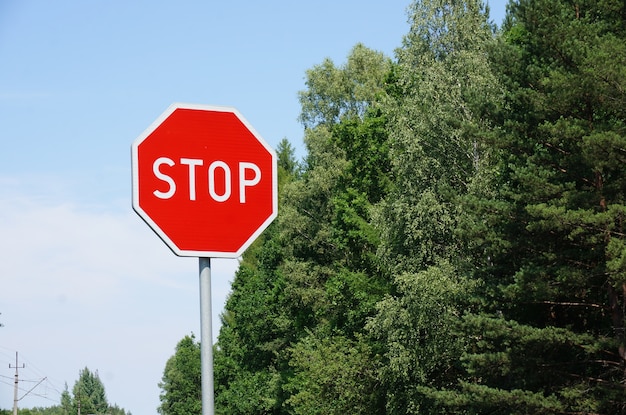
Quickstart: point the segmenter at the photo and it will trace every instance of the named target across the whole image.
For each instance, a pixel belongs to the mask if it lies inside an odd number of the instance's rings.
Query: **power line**
[[[21,378],[20,381],[20,382],[31,383],[36,383],[41,381],[41,379],[31,380],[33,379],[25,379]],[[10,379],[14,379],[14,376],[10,376],[0,375],[0,378]]]
[[[30,391],[29,396],[34,396],[53,402],[58,403],[58,399],[54,399],[44,394],[34,393],[36,392],[31,392]],[[0,384],[8,385],[9,386],[13,386],[14,383],[12,381],[10,382],[0,380]],[[25,388],[19,387],[19,392],[26,392]],[[13,379],[13,377],[0,376],[6,378]],[[62,393],[56,390],[54,391],[59,393],[59,395]],[[48,381],[50,381],[46,378],[42,380]],[[25,395],[21,398],[17,400],[20,400],[25,397]],[[53,386],[51,388],[54,390]]]
[[[45,380],[47,379],[45,378],[43,378],[27,392],[20,398],[17,400],[21,400],[22,399],[31,392]]]
[[[36,391],[29,393],[28,396],[39,397],[57,403],[62,395],[65,388],[61,386],[64,382],[63,380],[51,378],[30,359],[21,352],[19,360],[28,364],[28,373],[33,372],[32,376],[36,378],[24,379],[22,373],[20,373],[20,385],[19,390],[21,393],[25,392],[29,385],[24,386],[25,383],[32,383],[43,382],[41,387],[46,390],[42,393],[36,393]],[[15,360],[14,350],[0,344],[0,363],[4,362],[6,364]],[[14,376],[9,377],[0,374],[0,384],[9,384],[6,382],[2,382],[2,378],[14,380]],[[46,379],[42,382],[42,378]],[[51,399],[50,395],[54,396]]]
[[[46,376],[37,381],[27,380],[19,379],[19,369],[25,368],[25,364],[23,362],[20,366],[18,358],[18,351],[15,354],[15,365],[9,364],[9,368],[15,368],[14,385],[14,396],[13,415],[17,415],[18,407],[18,402],[28,395],[37,396],[51,401],[55,401],[47,396],[32,392],[45,381],[49,383],[52,389],[58,392],[58,391]],[[36,382],[37,383],[28,390],[19,387],[20,380],[23,382],[28,382],[32,383]],[[20,391],[25,393],[22,396],[18,398],[18,392]],[[10,377],[0,375],[1,378],[10,379]],[[0,383],[8,384],[10,383],[0,380]]]

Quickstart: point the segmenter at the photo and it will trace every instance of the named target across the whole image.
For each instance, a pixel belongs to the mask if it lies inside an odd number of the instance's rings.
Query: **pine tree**
[[[466,375],[457,389],[434,392],[430,395],[445,406],[474,413],[574,413],[625,414],[624,305],[624,225],[626,178],[624,173],[626,74],[625,10],[623,2],[525,0],[512,3],[501,45],[493,56],[501,71],[501,80],[510,90],[504,111],[499,113],[500,133],[495,143],[501,151],[495,182],[497,191],[472,205],[477,213],[473,229],[467,228],[464,238],[473,238],[478,268],[475,274],[485,283],[482,297],[483,313],[465,315],[459,335],[469,339],[468,352],[461,358]]]
[[[86,413],[93,414],[106,414],[109,407],[107,400],[104,386],[99,377],[98,372],[91,372],[86,366],[80,373],[79,378],[74,385],[72,392],[73,396],[72,405],[72,409],[74,413],[78,413],[78,408],[80,405],[80,412],[84,414]]]

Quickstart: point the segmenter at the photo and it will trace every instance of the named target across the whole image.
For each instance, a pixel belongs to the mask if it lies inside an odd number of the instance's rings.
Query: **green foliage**
[[[73,400],[72,405],[77,413],[79,404],[81,413],[100,414],[106,413],[109,407],[106,397],[104,385],[101,381],[97,372],[93,373],[86,367],[80,373],[79,378],[73,388]]]
[[[476,413],[504,408],[501,413],[511,413],[511,392],[524,393],[530,400],[522,399],[516,413],[624,413],[624,331],[624,292],[622,279],[624,182],[623,166],[624,108],[613,104],[624,99],[624,56],[623,3],[608,1],[601,5],[597,2],[521,1],[512,5],[501,49],[494,57],[502,82],[509,87],[506,117],[500,119],[502,130],[494,142],[502,150],[497,192],[472,205],[493,231],[474,243],[474,256],[487,253],[489,257],[477,274],[485,280],[483,299],[491,316],[468,316],[464,321],[462,334],[475,340],[463,361],[467,380],[489,395],[466,403]],[[459,383],[454,393],[467,389],[467,383]],[[466,235],[480,234],[476,229]],[[600,61],[608,69],[599,69]]]
[[[220,390],[216,404],[216,414],[231,414],[244,415],[254,413],[267,414],[276,413],[278,410],[277,405],[282,381],[280,375],[272,370],[263,370],[265,371],[245,372],[241,372],[237,373],[237,377],[229,384],[227,388]]]
[[[337,123],[343,118],[362,117],[368,109],[379,99],[385,88],[384,81],[392,62],[382,54],[367,48],[361,44],[357,44],[352,50],[345,65],[339,68],[329,59],[325,59],[323,63],[307,71],[306,90],[299,93],[302,110],[300,119],[306,128],[313,128],[319,125],[331,125]]]
[[[300,93],[307,156],[302,166],[295,162],[291,145],[284,139],[279,146],[280,180],[279,217],[245,254],[227,302],[215,355],[216,405],[220,414],[553,414],[626,414],[625,376],[626,370],[626,229],[626,7],[622,0],[511,0],[504,27],[496,33],[483,1],[419,0],[409,6],[410,30],[393,60],[357,44],[343,66],[328,60],[306,72],[306,90]]]
[[[287,183],[297,176],[300,172],[300,166],[295,157],[295,149],[287,139],[283,138],[279,143],[276,150],[278,161],[278,178],[279,198],[282,194],[282,190]]]
[[[305,140],[309,153],[301,172],[293,172],[283,184],[279,201],[279,216],[263,235],[262,242],[247,253],[233,283],[233,291],[227,302],[215,360],[217,385],[216,407],[223,413],[282,413],[287,407],[302,414],[312,408],[329,408],[323,404],[327,392],[314,393],[317,400],[304,403],[300,380],[316,371],[297,358],[312,331],[335,332],[348,342],[355,341],[363,330],[366,319],[374,314],[376,303],[387,290],[387,285],[378,271],[376,255],[378,236],[370,221],[370,206],[385,195],[389,187],[385,119],[380,112],[368,109],[382,92],[383,79],[390,62],[380,54],[359,45],[352,51],[347,66],[338,69],[328,61],[308,72],[310,90],[302,94],[303,120],[307,126]],[[282,144],[279,154],[289,154],[288,147]],[[352,374],[350,367],[341,370]]]
[[[51,407],[37,407],[26,409],[22,409],[18,408],[18,415],[64,415],[68,412],[61,406],[53,406]],[[0,410],[0,415],[12,415],[12,411],[5,410]]]
[[[446,402],[446,406],[450,408],[450,412],[443,408],[437,408],[438,413],[483,414],[487,408],[490,414],[501,415],[552,414],[563,413],[563,407],[558,398],[554,396],[545,397],[543,393],[535,393],[520,389],[507,390],[490,388],[478,384],[461,381],[459,391],[436,391],[430,388],[418,387],[419,391],[427,397],[439,402]]]
[[[287,175],[292,175],[296,173],[297,169],[297,163],[295,159],[295,150],[286,138],[283,138],[279,143],[276,150],[278,161],[279,168],[283,170]]]
[[[487,139],[491,122],[489,117],[502,93],[489,61],[486,52],[494,47],[494,36],[481,3],[476,1],[453,2],[441,1],[415,2],[411,7],[412,19],[411,31],[405,38],[403,48],[398,51],[398,66],[393,74],[397,84],[392,100],[388,100],[390,155],[394,185],[390,196],[377,206],[375,222],[382,236],[380,253],[386,267],[396,273],[420,271],[437,264],[440,259],[459,261],[463,258],[465,241],[457,239],[455,233],[460,218],[459,199],[465,196],[490,168],[492,150]]]
[[[377,304],[378,314],[368,322],[368,328],[374,337],[385,345],[380,374],[380,381],[387,395],[387,413],[418,414],[432,410],[432,405],[418,385],[432,387],[451,384],[458,373],[456,368],[458,356],[463,353],[465,339],[454,335],[456,325],[464,309],[463,304],[474,289],[471,282],[458,277],[456,270],[450,264],[442,263],[417,273],[397,275],[396,280],[397,293],[388,296]]]
[[[158,412],[163,415],[178,415],[196,413],[201,413],[201,378],[200,345],[192,334],[191,336],[186,336],[177,344],[175,353],[166,363],[162,379],[158,386],[161,390],[160,398],[161,404],[158,409]]]
[[[286,388],[292,395],[286,402],[292,413],[300,415],[329,414],[340,415],[344,414],[365,415],[384,408],[377,389],[377,364],[368,342],[362,338],[351,340],[339,335],[333,336],[326,333],[311,333],[291,349],[291,365],[296,373]]]
[[[86,367],[79,372],[79,378],[75,383],[71,395],[66,384],[64,390],[61,395],[60,405],[56,405],[48,407],[38,407],[27,409],[18,409],[18,415],[73,415],[78,414],[80,406],[80,413],[87,414],[131,415],[130,413],[116,405],[110,405],[107,400],[104,385],[100,379],[97,371],[93,373]],[[11,414],[11,411],[0,410],[0,414]]]
[[[376,203],[388,193],[392,184],[390,179],[391,163],[389,156],[388,132],[386,118],[380,110],[368,110],[363,119],[357,118],[349,118],[333,127],[333,134],[331,139],[334,144],[345,152],[345,157],[348,163],[346,167],[346,174],[351,185],[371,203]]]
[[[226,309],[222,317],[222,325],[214,358],[214,366],[216,390],[216,413],[233,414],[266,413],[274,413],[282,402],[282,390],[283,378],[277,370],[286,366],[285,355],[286,346],[294,334],[293,326],[298,323],[286,317],[288,310],[284,306],[284,280],[280,274],[275,274],[273,278],[271,273],[282,260],[282,256],[272,237],[274,228],[270,227],[264,243],[255,252],[255,258],[248,258],[236,273],[231,296],[227,300]]]

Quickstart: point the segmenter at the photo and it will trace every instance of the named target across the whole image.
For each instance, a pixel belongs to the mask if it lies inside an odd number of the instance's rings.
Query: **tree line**
[[[79,372],[79,378],[74,384],[71,394],[66,383],[61,395],[59,404],[48,407],[18,408],[18,415],[75,415],[82,414],[105,415],[131,415],[131,413],[126,411],[115,404],[110,404],[107,399],[104,385],[99,376],[98,371],[92,372],[86,367]],[[13,411],[0,409],[0,415],[12,415]]]
[[[246,252],[232,284],[215,350],[216,413],[225,414],[626,414],[626,196],[626,4],[620,0],[511,0],[501,29],[492,23],[482,0],[417,0],[408,9],[410,27],[393,59],[358,43],[341,66],[327,59],[306,72],[306,89],[299,94],[307,155],[298,162],[287,139],[279,144],[279,217]],[[163,373],[160,414],[175,415],[200,412],[200,346],[192,335],[180,341]]]

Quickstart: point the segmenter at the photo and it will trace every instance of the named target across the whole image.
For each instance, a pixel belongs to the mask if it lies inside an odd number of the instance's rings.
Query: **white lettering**
[[[181,164],[189,166],[189,196],[191,201],[196,200],[196,189],[195,170],[195,166],[203,166],[203,161],[199,159],[180,158]]]
[[[246,187],[254,186],[260,182],[261,178],[261,173],[260,168],[256,165],[252,163],[248,162],[239,162],[239,195],[240,203],[246,203]],[[246,179],[246,170],[252,170],[254,173],[254,177],[251,179]]]
[[[171,198],[174,194],[176,190],[176,185],[173,179],[169,176],[165,174],[160,171],[160,165],[166,164],[171,167],[175,165],[174,161],[166,157],[159,157],[153,164],[153,172],[156,177],[161,180],[165,182],[169,185],[169,190],[166,192],[162,192],[156,189],[153,193],[155,196],[161,199],[167,199]]]
[[[217,160],[211,163],[208,169],[208,183],[209,193],[214,200],[218,202],[223,202],[229,199],[231,194],[231,172],[229,166],[225,162]],[[224,192],[222,195],[218,195],[215,189],[215,170],[220,167],[224,172]]]
[[[217,202],[225,202],[230,199],[232,192],[232,175],[230,167],[224,161],[216,160],[211,163],[208,168],[208,192],[211,198]],[[262,175],[261,169],[255,164],[250,162],[239,162],[238,170],[239,178],[239,203],[246,203],[246,194],[247,188],[252,187],[260,183]],[[167,191],[154,190],[152,194],[161,199],[169,199],[175,195],[177,188],[176,183],[172,177],[162,172],[160,168],[164,165],[171,167],[175,166],[175,162],[171,159],[167,157],[161,157],[153,162],[153,172],[156,178],[164,182],[169,186]],[[180,158],[180,164],[188,167],[188,176],[189,200],[194,202],[197,198],[196,168],[204,165],[203,159],[185,158]],[[224,175],[223,180],[224,181],[222,194],[218,194],[218,189],[222,189],[221,182],[216,186],[216,169],[221,169]]]

